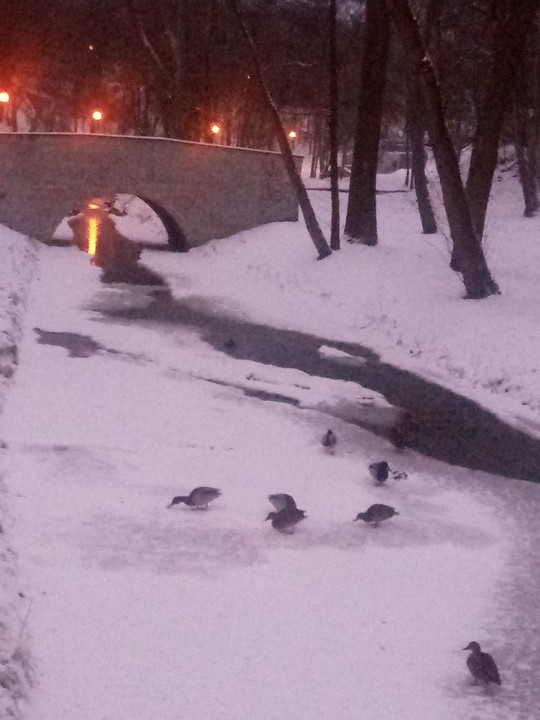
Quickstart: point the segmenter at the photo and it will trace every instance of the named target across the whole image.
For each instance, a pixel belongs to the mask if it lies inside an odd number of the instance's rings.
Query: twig
[[[29,603],[27,611],[21,626],[19,634],[19,641],[21,640],[27,621],[30,613],[33,602],[33,598],[32,598]]]

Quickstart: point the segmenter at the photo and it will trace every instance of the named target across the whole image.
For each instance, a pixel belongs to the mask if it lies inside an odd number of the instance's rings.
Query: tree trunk
[[[525,208],[524,213],[525,217],[533,217],[537,212],[540,206],[538,196],[538,191],[536,178],[529,161],[527,142],[527,118],[521,107],[519,107],[519,102],[516,98],[514,113],[514,143],[519,173],[524,200]]]
[[[409,128],[411,148],[411,158],[413,182],[416,194],[418,208],[424,235],[437,233],[437,226],[429,195],[427,178],[425,173],[426,155],[424,144],[425,125],[424,120],[424,105],[421,85],[417,75],[413,75],[409,81]],[[426,49],[429,48],[433,28],[446,0],[430,0],[426,11],[422,36]]]
[[[437,232],[437,226],[430,199],[425,171],[426,153],[424,145],[424,112],[422,94],[422,89],[418,77],[414,76],[410,78],[409,89],[409,130],[411,149],[411,157],[412,173],[423,234],[433,234]]]
[[[529,29],[535,26],[534,19],[540,5],[540,0],[515,0],[503,3],[499,1],[493,4],[491,24],[493,28],[492,45],[494,56],[490,73],[487,80],[479,110],[476,132],[466,186],[466,190],[474,226],[479,237],[483,235],[485,220],[493,178],[498,158],[498,150],[500,135],[507,103],[524,48]],[[458,264],[460,258],[455,258]]]
[[[514,144],[525,205],[524,216],[529,217],[534,216],[540,207],[538,193],[538,187],[536,161],[537,153],[537,136],[535,118],[535,108],[534,95],[537,90],[536,85],[538,78],[537,70],[538,56],[538,37],[531,37],[529,41],[518,72],[515,85],[514,100]]]
[[[314,118],[313,126],[312,155],[310,171],[310,178],[315,179],[317,176],[317,165],[319,157],[321,142],[321,116],[319,112],[317,112]]]
[[[476,234],[460,174],[457,158],[445,120],[439,86],[435,71],[428,57],[415,19],[411,12],[408,0],[386,0],[387,6],[404,48],[410,68],[411,76],[418,75],[423,90],[426,113],[426,123],[433,150],[453,243],[459,254],[461,261],[460,269],[468,298],[479,299],[499,292],[497,285],[491,276],[478,238]]]
[[[141,11],[135,0],[124,0],[136,32],[151,58],[158,102],[164,133],[168,137],[180,138],[190,140],[198,139],[198,105],[192,78],[189,71],[188,60],[190,56],[188,35],[191,30],[188,23],[189,12],[184,0],[177,0],[175,19],[161,15],[160,26],[160,40],[156,41],[155,32],[156,28],[152,26],[152,18],[148,19]]]
[[[238,4],[238,0],[228,0],[229,7],[237,20],[239,28],[244,36],[251,60],[250,73],[255,76],[261,90],[266,108],[271,118],[288,175],[295,190],[308,232],[318,252],[318,259],[322,259],[330,255],[332,251],[323,235],[310,202],[305,186],[297,169],[292,151],[284,128],[275,104],[266,85],[258,55],[252,39]]]
[[[340,250],[340,216],[338,150],[338,71],[337,48],[337,11],[336,0],[329,0],[329,91],[330,100],[329,129],[330,164],[331,206],[331,227],[330,246],[332,250]]]
[[[363,54],[360,77],[360,90],[358,104],[358,113],[345,231],[350,241],[373,246],[378,243],[376,208],[376,178],[384,93],[389,42],[389,17],[385,4],[379,0],[367,0]]]

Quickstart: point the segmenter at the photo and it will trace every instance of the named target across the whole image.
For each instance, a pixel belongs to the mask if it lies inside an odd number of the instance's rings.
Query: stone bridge
[[[91,198],[110,198],[119,193],[132,194],[144,200],[159,216],[167,232],[171,249],[186,250],[211,239],[224,237],[265,223],[298,220],[298,203],[279,153],[252,150],[158,138],[58,133],[0,133],[0,223],[44,242],[49,242],[60,221]],[[297,166],[301,167],[302,157],[296,157]]]

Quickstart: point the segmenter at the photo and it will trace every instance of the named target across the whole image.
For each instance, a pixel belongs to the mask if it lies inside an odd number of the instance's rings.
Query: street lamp
[[[5,120],[7,123],[8,119],[7,105],[10,100],[10,94],[6,91],[0,91],[0,104],[1,102],[0,111],[0,121],[4,122]]]
[[[288,134],[288,136],[291,142],[291,146],[294,151],[295,148],[295,142],[297,135],[296,131],[295,130],[291,130]]]
[[[97,124],[98,124],[102,121],[103,117],[103,113],[98,108],[91,113],[90,133],[94,133],[96,130]]]
[[[210,130],[213,135],[218,135],[221,131],[221,127],[217,124],[215,123],[211,125]]]

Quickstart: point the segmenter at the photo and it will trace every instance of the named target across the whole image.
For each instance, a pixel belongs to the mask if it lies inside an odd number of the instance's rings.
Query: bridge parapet
[[[182,237],[189,247],[199,245],[211,239],[224,237],[265,223],[298,220],[298,203],[279,153],[188,142],[161,138],[55,133],[0,133],[0,223],[47,243],[62,219],[89,197],[113,197],[117,193],[133,194],[147,201],[169,224],[168,230],[171,246],[184,250]],[[302,158],[296,157],[297,165],[301,168]]]

